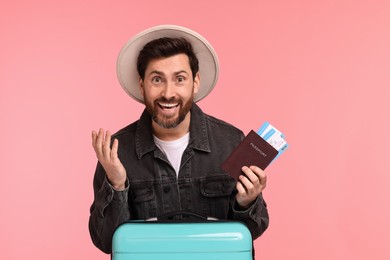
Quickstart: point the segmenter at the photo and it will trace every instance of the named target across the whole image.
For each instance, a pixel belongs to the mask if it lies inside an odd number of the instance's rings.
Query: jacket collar
[[[191,109],[190,134],[189,147],[195,149],[207,152],[210,152],[210,146],[208,137],[206,116],[197,104],[193,103]],[[152,120],[149,114],[145,108],[139,120],[137,125],[135,137],[135,141],[137,157],[141,159],[143,155],[156,149],[156,146],[153,139],[152,130]]]

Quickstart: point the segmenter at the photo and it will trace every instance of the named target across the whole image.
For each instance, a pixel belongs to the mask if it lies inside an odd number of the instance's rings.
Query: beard
[[[194,96],[193,92],[191,96],[186,102],[181,99],[173,97],[169,99],[162,97],[153,101],[148,100],[144,97],[146,109],[152,118],[152,120],[160,126],[167,129],[174,128],[180,124],[185,118],[188,113],[192,107]],[[179,108],[179,112],[169,116],[164,115],[159,112],[159,103],[169,103],[167,104],[177,103]]]

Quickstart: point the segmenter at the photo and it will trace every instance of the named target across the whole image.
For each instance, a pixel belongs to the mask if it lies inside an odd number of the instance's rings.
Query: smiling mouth
[[[179,106],[179,103],[158,103],[158,105],[161,109],[166,110],[170,110],[175,108]]]

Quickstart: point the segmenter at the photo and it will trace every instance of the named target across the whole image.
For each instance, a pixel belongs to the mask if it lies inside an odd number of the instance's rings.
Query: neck
[[[166,141],[172,141],[178,139],[182,137],[189,132],[190,128],[190,120],[191,116],[190,112],[188,112],[185,118],[180,124],[173,128],[166,128],[162,127],[153,121],[152,122],[153,134],[158,138],[161,140]]]

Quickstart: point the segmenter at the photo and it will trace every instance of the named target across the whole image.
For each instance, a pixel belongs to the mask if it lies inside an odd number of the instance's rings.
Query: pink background
[[[384,0],[259,1],[171,1],[3,1],[0,8],[0,135],[1,139],[0,220],[0,259],[109,259],[90,242],[87,224],[93,195],[92,182],[96,161],[90,138],[91,130],[104,127],[115,131],[137,119],[143,107],[125,94],[116,79],[115,64],[119,50],[132,35],[151,26],[162,24],[177,24],[191,28],[205,36],[213,45],[219,55],[221,66],[220,78],[214,92],[199,103],[204,111],[234,124],[246,133],[268,120],[285,133],[290,145],[290,149],[268,168],[269,182],[264,195],[268,203],[271,218],[269,230],[255,242],[258,259],[390,259],[390,202],[389,114],[390,108],[390,1]]]

